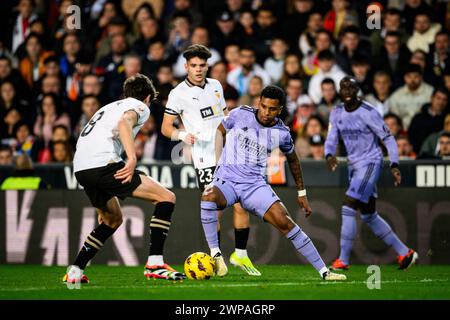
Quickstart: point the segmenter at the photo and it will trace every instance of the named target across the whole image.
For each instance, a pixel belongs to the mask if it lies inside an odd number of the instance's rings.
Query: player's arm
[[[374,132],[383,143],[388,151],[388,155],[390,160],[390,164],[391,172],[394,178],[394,182],[395,186],[400,185],[401,181],[401,173],[399,169],[399,159],[397,142],[390,132],[389,128],[387,126],[381,116],[376,110],[370,111],[370,116],[368,120],[368,125],[372,132]]]
[[[122,180],[122,183],[126,183],[131,182],[132,177],[136,166],[137,160],[135,150],[135,146],[133,137],[132,132],[133,127],[137,124],[138,120],[138,114],[134,111],[132,110],[124,112],[118,123],[119,137],[124,147],[125,152],[127,156],[127,161],[124,167],[116,172],[114,176],[117,180]]]
[[[328,129],[328,133],[325,144],[325,157],[327,165],[330,170],[335,171],[338,165],[338,161],[335,155],[338,142],[339,138],[339,134],[336,124],[335,126],[334,116],[335,114],[333,110],[330,115],[329,125]]]
[[[310,207],[306,196],[306,192],[304,183],[302,170],[300,162],[298,156],[294,150],[290,153],[286,154],[288,165],[295,182],[298,194],[298,201],[300,206],[305,213],[306,217],[308,217],[311,215],[312,211],[311,207]]]
[[[215,144],[216,159],[216,163],[218,162],[222,153],[223,147],[225,145],[226,135],[226,130],[222,123],[220,123],[216,131]]]
[[[183,141],[188,144],[194,144],[196,138],[194,135],[183,130],[178,130],[174,125],[175,120],[178,118],[178,115],[174,115],[166,113],[165,112],[163,119],[163,121],[161,129],[162,134],[173,141],[179,141],[179,140]]]

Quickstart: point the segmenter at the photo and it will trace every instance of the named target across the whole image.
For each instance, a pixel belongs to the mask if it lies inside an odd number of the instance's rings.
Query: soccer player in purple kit
[[[214,257],[221,255],[217,234],[217,210],[222,210],[240,201],[243,208],[273,225],[292,242],[294,246],[313,266],[319,273],[324,280],[346,280],[346,276],[329,271],[311,240],[292,219],[278,197],[265,180],[268,154],[277,147],[286,154],[289,167],[295,180],[298,193],[298,202],[308,218],[312,212],[307,199],[299,160],[294,150],[293,142],[289,130],[278,117],[285,101],[285,95],[282,89],[276,86],[266,86],[261,93],[258,110],[247,106],[237,107],[229,113],[218,127],[218,147],[223,147],[214,175],[213,182],[204,192],[201,199],[201,219],[207,242]],[[226,139],[224,147],[222,138]]]
[[[342,220],[340,246],[340,256],[332,264],[332,269],[349,269],[350,254],[356,233],[356,214],[359,209],[361,218],[379,238],[396,251],[399,268],[405,270],[412,266],[418,258],[418,253],[407,247],[397,236],[386,221],[376,212],[376,201],[377,195],[376,184],[383,166],[383,155],[380,145],[380,141],[384,143],[389,155],[391,172],[397,187],[401,182],[401,175],[398,165],[398,151],[396,142],[377,110],[357,96],[359,89],[356,81],[352,78],[347,76],[340,81],[340,93],[343,103],[337,105],[331,112],[327,139],[325,145],[325,152],[327,164],[332,171],[336,169],[338,162],[335,156],[337,144],[340,136],[344,143],[348,156],[348,163],[350,184],[346,194],[342,208]]]

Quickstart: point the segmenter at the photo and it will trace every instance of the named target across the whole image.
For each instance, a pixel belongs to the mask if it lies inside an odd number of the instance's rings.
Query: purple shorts
[[[237,183],[223,180],[217,177],[214,177],[213,185],[220,189],[220,190],[225,196],[227,203],[226,207],[230,207],[239,201],[244,209],[256,215],[262,219],[273,203],[280,200],[279,198],[270,186],[264,181],[253,181],[250,183]]]
[[[382,167],[382,163],[370,163],[366,165],[356,168],[349,165],[349,176],[350,184],[348,189],[346,195],[354,199],[360,200],[362,202],[367,203],[371,197],[377,198],[377,191],[376,184],[380,175]]]

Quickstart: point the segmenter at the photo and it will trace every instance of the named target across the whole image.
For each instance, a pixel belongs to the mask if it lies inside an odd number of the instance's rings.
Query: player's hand
[[[394,178],[394,184],[395,186],[399,186],[401,183],[401,173],[399,169],[400,168],[394,167],[396,168],[391,168],[391,172]]]
[[[190,133],[189,132],[183,140],[186,144],[188,144],[193,145],[197,139],[198,138],[194,135]]]
[[[336,157],[334,156],[328,156],[326,160],[328,168],[332,171],[335,171],[338,165],[338,161]]]
[[[308,200],[306,196],[301,196],[303,197],[298,197],[298,202],[300,207],[305,213],[306,218],[307,218],[312,214],[312,210],[309,204]]]
[[[124,167],[116,172],[114,176],[114,178],[118,180],[122,180],[122,184],[129,183],[131,182],[134,172],[136,165],[136,160],[134,159],[129,159],[126,163]]]

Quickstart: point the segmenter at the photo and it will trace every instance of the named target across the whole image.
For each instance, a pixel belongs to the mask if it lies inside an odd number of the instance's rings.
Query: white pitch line
[[[265,282],[252,283],[234,284],[209,284],[204,282],[196,284],[184,285],[181,282],[179,286],[175,283],[171,286],[149,286],[145,285],[139,286],[117,286],[111,287],[82,285],[82,289],[88,290],[103,289],[149,289],[166,288],[187,289],[199,287],[208,288],[223,288],[244,287],[275,286],[307,286],[316,284],[317,285],[335,285],[358,284],[366,284],[366,281],[328,281],[320,282],[320,279],[315,283],[313,279],[311,282],[279,282],[275,283]],[[391,280],[381,281],[381,284],[404,283],[413,283],[436,282],[449,282],[449,279],[423,279],[419,280],[411,280],[407,281],[399,280]],[[38,287],[32,287],[28,288],[14,288],[10,289],[4,288],[0,288],[0,292],[10,292],[31,291],[54,290],[58,290],[58,288]]]

